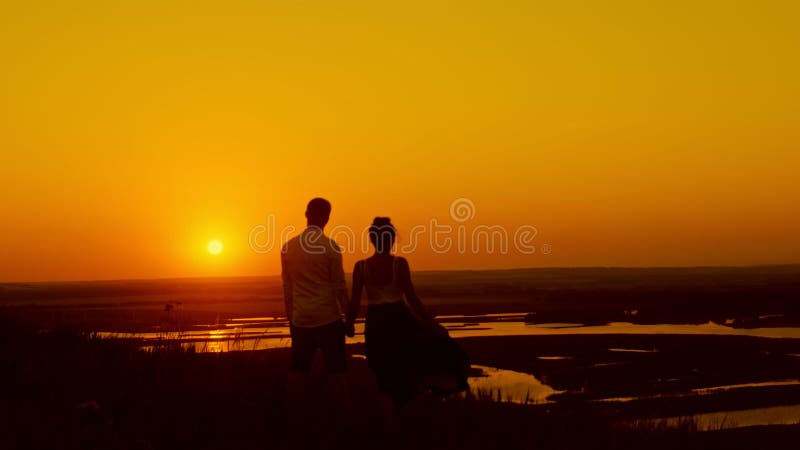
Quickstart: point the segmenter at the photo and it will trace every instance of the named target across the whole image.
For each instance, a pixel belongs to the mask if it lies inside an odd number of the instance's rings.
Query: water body
[[[499,314],[486,321],[470,321],[464,316],[445,316],[439,318],[449,320],[445,324],[453,338],[507,336],[560,335],[649,334],[746,336],[768,338],[791,338],[800,339],[800,327],[762,328],[735,328],[710,322],[705,324],[662,324],[646,325],[623,322],[601,325],[583,326],[579,324],[528,324],[520,320],[519,315],[503,315]],[[196,351],[233,351],[281,348],[290,346],[289,331],[285,319],[272,317],[236,318],[222,325],[208,325],[206,329],[196,329],[188,331],[160,331],[137,333],[98,332],[98,336],[105,338],[124,338],[143,339],[147,344],[167,340],[179,340],[195,347]],[[357,323],[355,338],[348,339],[348,343],[363,343],[363,323]],[[652,349],[609,349],[618,352],[652,352]],[[465,322],[452,322],[458,318],[463,318]]]
[[[800,405],[790,405],[761,408],[707,413],[690,416],[697,424],[698,428],[702,431],[766,425],[789,425],[800,424]],[[672,417],[663,419],[669,427],[677,427],[687,417]]]
[[[550,396],[560,392],[545,384],[530,374],[484,366],[475,365],[471,367],[482,370],[482,376],[468,378],[472,394],[479,398],[489,398],[493,400],[523,404],[535,404],[547,402]]]
[[[472,366],[483,371],[483,376],[469,378],[470,392],[477,397],[496,401],[523,404],[540,404],[549,402],[549,397],[560,392],[545,384],[530,374],[484,366]],[[713,430],[764,425],[788,425],[800,423],[800,405],[781,406],[714,412],[687,416],[660,418],[653,421],[663,423],[670,427],[676,427],[688,419],[694,421],[700,430]],[[707,388],[693,389],[689,395],[708,395],[724,391],[757,387],[791,386],[800,385],[800,380],[780,380],[776,381],[718,386]],[[629,397],[627,398],[605,399],[600,401],[632,401],[646,397]]]
[[[666,398],[672,398],[694,396],[700,396],[716,394],[722,392],[734,391],[740,389],[767,387],[781,387],[800,386],[800,380],[778,380],[774,381],[770,381],[717,386],[691,389],[685,393],[667,394],[644,396],[616,397],[596,400],[598,402],[624,403],[643,399]]]

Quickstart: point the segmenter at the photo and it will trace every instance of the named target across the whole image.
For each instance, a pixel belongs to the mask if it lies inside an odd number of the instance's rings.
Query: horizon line
[[[438,269],[414,270],[413,273],[465,272],[500,272],[546,270],[588,270],[592,269],[641,270],[708,269],[744,269],[790,267],[800,267],[800,262],[795,263],[754,264],[734,265],[698,265],[676,266],[672,265],[658,266],[630,266],[616,265],[602,266],[598,265],[576,266],[528,267],[493,269]],[[25,281],[0,281],[0,285],[71,283],[133,282],[162,281],[233,279],[264,278],[276,278],[282,276],[278,274],[244,275],[216,276],[190,276],[156,277],[147,278],[143,277],[118,278],[80,279]],[[353,273],[350,271],[345,271],[346,276]]]

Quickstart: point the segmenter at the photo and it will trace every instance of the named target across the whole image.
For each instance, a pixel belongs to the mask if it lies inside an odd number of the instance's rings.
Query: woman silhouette
[[[350,330],[359,311],[362,289],[366,289],[368,305],[365,329],[367,363],[375,374],[379,388],[388,398],[387,413],[402,406],[424,391],[444,395],[468,389],[466,378],[469,367],[468,358],[440,324],[425,309],[415,291],[411,281],[409,265],[405,258],[397,257],[391,254],[397,232],[388,217],[376,217],[369,230],[370,239],[375,249],[374,255],[355,264],[353,275],[353,290],[351,303],[347,316],[347,325]]]

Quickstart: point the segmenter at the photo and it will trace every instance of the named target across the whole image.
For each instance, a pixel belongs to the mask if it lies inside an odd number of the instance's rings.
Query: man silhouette
[[[308,425],[304,421],[305,387],[313,358],[317,348],[321,350],[328,374],[334,402],[338,412],[335,419],[345,421],[347,401],[345,338],[346,330],[343,317],[347,295],[341,252],[337,244],[322,232],[330,217],[331,203],[321,198],[314,198],[308,203],[305,214],[308,224],[301,234],[288,241],[283,247],[281,254],[282,276],[286,313],[290,326],[292,354],[287,386],[287,410],[291,427],[300,427],[299,431],[306,430]]]

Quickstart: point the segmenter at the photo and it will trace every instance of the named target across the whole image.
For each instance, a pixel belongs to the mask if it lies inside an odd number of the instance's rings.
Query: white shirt
[[[284,294],[287,316],[291,324],[297,327],[314,327],[328,324],[342,319],[343,304],[346,299],[346,285],[341,251],[336,242],[326,236],[319,227],[309,226],[299,235],[287,242],[282,249],[281,257]]]

